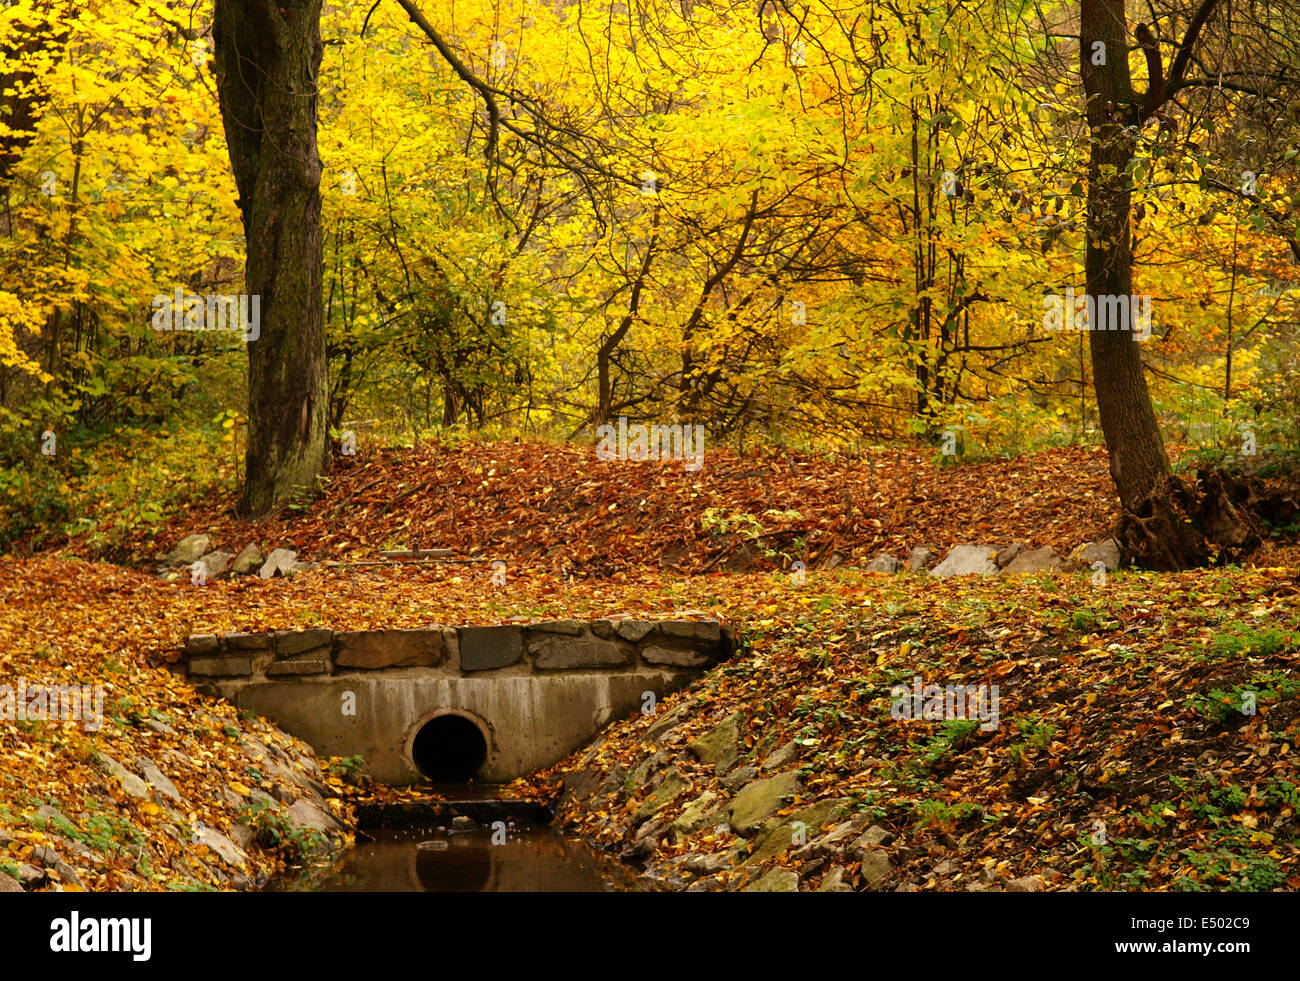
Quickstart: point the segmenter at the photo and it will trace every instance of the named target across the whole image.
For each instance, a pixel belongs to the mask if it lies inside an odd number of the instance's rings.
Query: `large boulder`
[[[263,565],[265,558],[259,547],[255,543],[250,543],[243,548],[233,560],[229,570],[232,575],[238,575],[251,574]]]
[[[1052,548],[1048,547],[1019,552],[1005,567],[1002,573],[1011,575],[1018,574],[1028,574],[1058,569],[1062,566],[1061,561]]]
[[[186,536],[169,552],[163,558],[164,563],[173,567],[189,565],[198,560],[210,549],[212,541],[210,536],[203,534],[192,534]]]
[[[1072,553],[1071,558],[1086,568],[1092,568],[1095,562],[1101,561],[1108,572],[1117,570],[1120,565],[1120,549],[1117,541],[1112,538],[1097,542],[1089,543],[1079,547]]]
[[[914,547],[910,551],[906,566],[908,570],[913,572],[923,570],[927,567],[933,557],[933,553],[928,548],[922,547]]]
[[[743,788],[737,795],[731,807],[730,825],[742,835],[756,831],[764,821],[780,809],[785,798],[799,792],[799,781],[796,771],[790,770],[773,777],[754,781]]]
[[[995,559],[998,550],[989,546],[959,545],[954,547],[940,564],[930,571],[931,575],[941,577],[960,575],[996,575],[999,571]]]
[[[872,572],[893,574],[900,570],[902,563],[894,556],[887,553],[881,553],[865,566],[865,571]]]
[[[714,766],[717,773],[722,773],[729,769],[739,758],[739,746],[743,713],[735,712],[725,718],[706,733],[695,740],[687,746],[688,751],[702,763]]]
[[[258,574],[261,579],[268,580],[278,574],[283,575],[293,572],[297,563],[297,551],[281,548],[276,548],[271,551],[262,565]]]

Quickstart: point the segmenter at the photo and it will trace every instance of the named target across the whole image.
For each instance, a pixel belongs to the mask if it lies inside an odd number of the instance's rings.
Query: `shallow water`
[[[634,873],[581,840],[565,837],[550,827],[507,828],[504,842],[495,845],[490,828],[459,833],[429,828],[373,832],[373,840],[359,834],[356,846],[331,870],[320,870],[274,885],[272,889],[293,891],[582,892],[629,891],[643,888]]]

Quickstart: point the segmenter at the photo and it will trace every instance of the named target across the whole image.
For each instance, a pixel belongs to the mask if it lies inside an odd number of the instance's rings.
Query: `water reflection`
[[[564,892],[628,891],[640,888],[636,876],[613,859],[607,858],[583,841],[563,837],[551,828],[510,829],[503,843],[494,844],[490,828],[461,834],[432,830],[376,832],[376,840],[362,840],[334,869],[322,875],[312,875],[280,888],[311,891]]]

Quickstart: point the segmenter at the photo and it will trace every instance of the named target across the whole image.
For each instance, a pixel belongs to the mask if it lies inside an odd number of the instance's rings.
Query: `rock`
[[[852,887],[843,882],[843,869],[837,866],[824,876],[816,892],[853,892]]]
[[[467,671],[490,670],[518,663],[523,658],[522,631],[515,626],[491,626],[487,627],[464,627],[459,629],[458,636],[461,669]]]
[[[669,620],[658,622],[657,627],[662,636],[701,641],[712,644],[718,643],[721,639],[721,625],[716,621],[680,621]]]
[[[790,740],[771,753],[764,761],[762,765],[763,771],[768,772],[779,770],[797,757],[801,748],[794,740]]]
[[[737,795],[731,807],[730,823],[740,834],[751,833],[759,827],[761,823],[782,807],[783,799],[799,792],[799,782],[797,774],[792,770],[776,776],[752,782],[743,788]]]
[[[145,780],[156,790],[163,795],[180,803],[184,803],[183,798],[176,786],[166,775],[161,772],[154,762],[141,756],[137,761]]]
[[[183,538],[163,559],[164,563],[173,567],[189,565],[201,558],[211,548],[211,537],[205,534],[191,534]]]
[[[333,833],[342,830],[342,825],[329,811],[304,796],[287,808],[287,819],[297,828],[314,830],[327,833]],[[456,827],[455,819],[452,827]]]
[[[184,649],[187,655],[196,655],[215,654],[219,649],[221,640],[214,634],[199,634],[188,637],[185,643]]]
[[[24,892],[22,885],[17,879],[0,870],[0,893]]]
[[[686,870],[698,875],[712,875],[718,872],[732,867],[736,856],[733,851],[691,855],[683,865]]]
[[[871,825],[850,847],[851,851],[872,849],[891,843],[894,839],[893,833],[878,825]]]
[[[452,819],[451,826],[453,830],[464,831],[471,831],[477,828],[476,823],[469,817],[462,815],[458,815]]]
[[[252,573],[264,564],[265,558],[259,547],[255,544],[251,543],[244,547],[232,561],[229,570],[232,575],[243,575]]]
[[[959,545],[954,547],[940,564],[930,571],[931,576],[946,577],[957,575],[995,575],[999,570],[993,559],[996,553],[994,548],[987,546]]]
[[[190,675],[206,677],[231,677],[252,675],[252,659],[248,656],[216,656],[214,657],[195,657],[190,660],[188,670]]]
[[[869,888],[874,888],[884,881],[892,871],[893,867],[886,852],[881,849],[873,849],[863,854],[860,873]]]
[[[906,565],[909,570],[914,572],[924,570],[929,564],[933,557],[933,553],[928,548],[922,547],[915,547],[910,550],[908,559]]]
[[[265,672],[268,677],[299,675],[326,674],[330,671],[331,663],[328,659],[307,657],[308,658],[292,658],[276,661],[266,666]]]
[[[641,650],[641,657],[648,663],[684,667],[702,667],[710,664],[716,659],[713,654],[688,648],[676,648],[659,645],[649,645]]]
[[[782,868],[775,868],[770,870],[754,883],[744,887],[743,892],[798,892],[799,882],[798,874],[791,870]]]
[[[863,827],[869,820],[869,816],[860,814],[841,823],[812,844],[815,850],[821,853],[832,854],[840,854],[844,849],[844,843],[847,839],[861,831]]]
[[[530,636],[527,646],[535,667],[542,670],[555,670],[600,667],[621,667],[631,664],[633,660],[631,650],[615,641],[605,640],[590,634],[584,634],[578,637],[559,635]]]
[[[620,637],[632,643],[637,643],[653,630],[655,625],[653,622],[639,621],[619,621],[614,628],[615,633]]]
[[[555,621],[543,622],[529,625],[528,630],[536,632],[557,634],[571,636],[582,636],[585,632],[585,626],[574,620]]]
[[[440,627],[423,630],[373,630],[337,633],[336,637],[338,646],[334,659],[337,666],[372,670],[389,667],[430,666],[440,663],[443,657],[443,634]]]
[[[224,639],[227,649],[234,651],[257,651],[270,650],[273,645],[271,634],[256,634],[240,632],[226,634]]]
[[[74,826],[71,821],[56,808],[48,804],[42,804],[35,813],[35,816],[47,822],[57,820],[67,826]]]
[[[1086,544],[1078,548],[1073,552],[1071,557],[1087,568],[1092,568],[1093,563],[1100,561],[1104,564],[1106,571],[1114,571],[1120,567],[1120,551],[1118,542],[1112,538],[1098,542]]]
[[[1024,546],[1017,543],[1006,547],[999,551],[995,558],[995,562],[1000,569],[1004,568],[1008,565],[1024,550]]]
[[[111,756],[101,752],[99,756],[100,763],[107,773],[119,781],[125,791],[132,796],[141,799],[146,799],[150,796],[148,786],[144,780],[129,771]]]
[[[687,748],[690,753],[703,763],[715,766],[715,772],[726,772],[739,757],[739,745],[743,712],[735,712],[725,718],[706,733],[689,744]]]
[[[705,791],[694,801],[690,803],[672,823],[671,827],[682,835],[689,835],[710,825],[713,814],[714,806],[720,799],[718,794],[713,791]]]
[[[222,551],[213,551],[204,555],[197,561],[202,566],[204,577],[208,580],[215,580],[226,574],[231,561],[234,557],[233,553]]]
[[[219,832],[201,823],[197,823],[192,842],[204,846],[211,850],[227,864],[233,867],[245,866],[248,860],[246,853],[227,837]]]
[[[750,782],[759,776],[759,771],[757,767],[750,765],[746,765],[735,769],[724,776],[721,781],[722,785],[728,789],[734,790]]]
[[[18,863],[17,869],[18,873],[18,879],[24,890],[29,891],[38,888],[46,883],[48,876],[44,869],[25,863]]]
[[[694,702],[687,702],[675,708],[661,719],[652,724],[645,734],[645,741],[651,743],[658,742],[659,738],[688,719],[691,710],[694,706]]]
[[[891,574],[896,573],[902,568],[902,563],[894,556],[887,553],[881,553],[864,567],[866,572],[885,573]]]
[[[55,849],[47,845],[37,845],[33,849],[29,857],[38,865],[48,870],[53,870],[59,877],[62,882],[71,883],[84,890],[84,884],[80,879],[76,871],[71,866],[67,864]]]
[[[1052,548],[1047,547],[1020,552],[1003,570],[1003,574],[1007,575],[1035,573],[1060,568],[1062,563]]]
[[[177,735],[176,730],[168,724],[155,719],[146,719],[144,722],[145,727],[157,734],[164,735]]]
[[[289,549],[277,548],[271,551],[262,565],[258,573],[260,579],[267,580],[272,578],[278,573],[282,575],[287,571],[292,571],[293,567],[297,560],[297,552]]]
[[[662,782],[650,797],[645,800],[632,817],[634,824],[639,824],[652,816],[665,807],[674,802],[681,793],[689,787],[689,783],[679,775],[675,769],[671,769],[667,774]]]
[[[852,803],[851,798],[828,798],[806,806],[795,811],[784,820],[791,828],[797,823],[806,825],[806,838],[811,839],[820,834],[822,826],[831,820],[838,819],[847,812]]]
[[[284,658],[329,648],[333,640],[334,635],[332,630],[325,628],[312,628],[298,631],[273,631],[272,636],[277,658]]]
[[[1044,891],[1045,885],[1041,878],[1035,876],[1029,876],[1011,880],[1006,884],[1005,892],[1040,892]]]

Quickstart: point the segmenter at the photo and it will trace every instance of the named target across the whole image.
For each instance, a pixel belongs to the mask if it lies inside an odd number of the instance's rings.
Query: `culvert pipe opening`
[[[421,774],[433,782],[465,782],[472,779],[487,758],[487,744],[481,731],[473,722],[459,715],[443,715],[430,720],[419,729],[412,744],[412,760]]]

